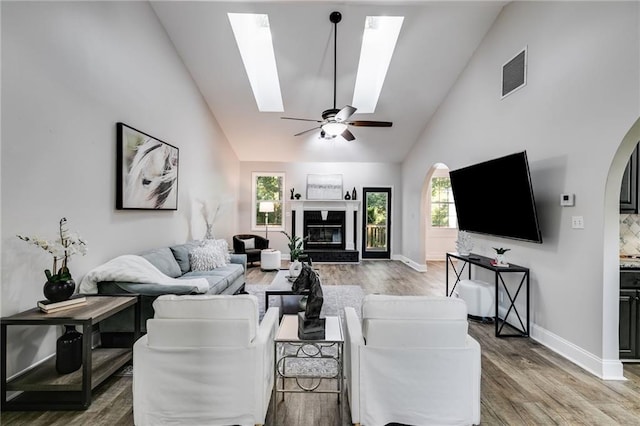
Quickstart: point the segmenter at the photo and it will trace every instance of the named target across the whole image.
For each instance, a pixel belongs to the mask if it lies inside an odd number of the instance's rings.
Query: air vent
[[[526,46],[525,48],[509,61],[502,66],[502,98],[504,98],[510,94],[526,85],[527,50]]]

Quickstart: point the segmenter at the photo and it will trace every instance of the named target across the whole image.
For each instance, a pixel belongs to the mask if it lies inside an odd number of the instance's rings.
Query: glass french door
[[[391,223],[391,188],[369,187],[363,188],[363,219],[362,258],[375,258],[390,259]]]

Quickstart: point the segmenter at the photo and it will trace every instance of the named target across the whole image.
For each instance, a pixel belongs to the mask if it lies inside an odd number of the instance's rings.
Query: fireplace
[[[360,242],[358,222],[357,218],[361,202],[357,200],[293,200],[289,202],[291,206],[291,213],[292,235],[299,236],[310,236],[311,242],[305,241],[304,246],[304,252],[315,262],[359,263],[360,259],[359,252],[356,248]]]
[[[345,250],[345,211],[317,211],[311,210],[304,211],[303,222],[303,235],[308,237],[304,244],[304,249]]]

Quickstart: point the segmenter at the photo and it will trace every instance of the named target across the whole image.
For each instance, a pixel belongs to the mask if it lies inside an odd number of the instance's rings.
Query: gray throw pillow
[[[189,258],[189,252],[199,245],[201,243],[197,241],[191,241],[186,243],[178,245],[172,246],[170,248],[183,274],[188,273],[191,269]]]
[[[176,278],[182,275],[181,269],[173,255],[172,251],[167,247],[152,250],[145,252],[140,255],[147,260],[163,273],[169,277]]]

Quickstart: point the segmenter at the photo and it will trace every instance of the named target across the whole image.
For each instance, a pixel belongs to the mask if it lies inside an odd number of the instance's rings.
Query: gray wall
[[[391,248],[392,255],[401,253],[402,242],[401,237],[402,228],[400,221],[401,216],[402,196],[400,189],[401,173],[400,164],[394,163],[298,163],[254,162],[240,162],[240,197],[238,222],[239,232],[243,233],[251,231],[251,222],[252,172],[285,172],[285,198],[289,198],[290,194],[289,190],[293,188],[305,198],[307,174],[343,174],[343,189],[351,191],[355,187],[360,201],[363,187],[392,187],[392,237]],[[275,232],[269,232],[270,246],[282,251],[283,255],[289,252],[286,239],[282,234]],[[291,232],[291,208],[287,205],[285,200],[285,225],[287,232]],[[361,218],[358,218],[358,227],[362,225]],[[264,231],[258,233],[263,236]]]
[[[614,256],[604,254],[603,233],[606,216],[613,215],[613,223],[617,224],[617,205],[605,204],[605,186],[611,173],[619,194],[621,171],[633,147],[633,143],[616,153],[624,137],[639,116],[639,12],[637,2],[514,2],[505,7],[444,102],[403,165],[403,253],[411,259],[420,260],[422,247],[418,238],[412,237],[413,231],[419,224],[420,191],[429,168],[436,162],[443,162],[452,169],[523,150],[528,153],[544,244],[537,244],[477,236],[475,252],[492,256],[492,246],[510,247],[509,261],[532,268],[532,317],[534,337],[599,375],[614,376],[622,372],[617,359],[617,307]],[[525,46],[529,46],[527,86],[504,99],[500,100],[501,66]],[[576,207],[564,208],[559,206],[560,193],[576,193]],[[584,216],[585,230],[571,229],[571,216]],[[619,170],[609,170],[616,155],[621,156]],[[480,190],[501,190],[497,181],[495,187]],[[609,237],[618,238],[617,231]]]
[[[219,236],[230,238],[236,225],[238,161],[147,2],[2,2],[2,166],[1,170],[2,266],[2,316],[35,307],[38,300],[43,299],[44,269],[51,268],[51,258],[40,249],[20,241],[15,237],[17,233],[55,238],[60,217],[67,216],[72,230],[78,230],[89,242],[89,254],[85,257],[74,257],[69,267],[77,283],[92,268],[118,255],[202,237],[205,231],[198,200],[216,203],[225,200],[216,228]],[[180,148],[179,211],[115,211],[116,134],[114,124],[119,120]],[[10,343],[9,374],[13,374],[54,352],[57,328],[12,328],[8,338]]]

